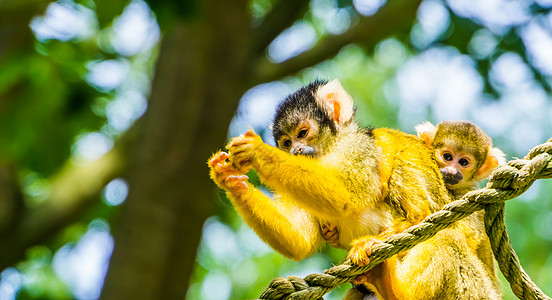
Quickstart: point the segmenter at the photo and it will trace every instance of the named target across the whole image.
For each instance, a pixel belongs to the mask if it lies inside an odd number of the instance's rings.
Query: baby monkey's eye
[[[448,153],[444,153],[443,155],[443,159],[446,161],[452,161],[453,157],[452,154]]]
[[[290,147],[292,143],[291,140],[287,140],[283,141],[283,146],[287,148],[288,147]]]
[[[463,158],[462,158],[459,160],[459,164],[464,167],[466,167],[469,163],[469,161],[467,159]]]
[[[302,138],[306,136],[308,132],[308,130],[306,129],[302,129],[304,130],[300,130],[297,136],[298,138]]]

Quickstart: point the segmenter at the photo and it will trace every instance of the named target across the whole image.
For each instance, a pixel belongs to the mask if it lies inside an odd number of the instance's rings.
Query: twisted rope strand
[[[450,226],[455,222],[470,215],[474,212],[486,208],[485,227],[490,239],[492,248],[500,269],[510,283],[514,294],[521,299],[551,299],[542,292],[530,279],[519,264],[519,260],[511,246],[504,224],[504,201],[517,197],[526,191],[536,179],[552,178],[552,138],[545,143],[534,147],[524,159],[510,161],[507,166],[503,166],[494,171],[486,187],[481,189],[469,192],[460,199],[445,205],[442,210],[429,215],[424,221],[407,229],[402,233],[394,235],[375,245],[370,256],[370,263],[364,266],[355,266],[348,260],[342,264],[325,270],[323,274],[310,274],[303,279],[294,276],[274,279],[260,297],[260,299],[319,299],[334,288],[344,283],[350,282],[357,276],[364,273],[383,261],[432,237],[439,231]]]
[[[531,280],[521,266],[517,255],[511,246],[509,237],[504,225],[504,203],[497,203],[488,205],[485,212],[485,227],[490,240],[492,249],[501,271],[510,284],[513,293],[520,299],[551,299],[542,292]]]

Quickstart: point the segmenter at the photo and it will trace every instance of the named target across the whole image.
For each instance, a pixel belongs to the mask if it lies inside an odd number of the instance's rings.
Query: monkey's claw
[[[212,156],[210,160],[209,158],[208,164],[211,170],[210,175],[213,180],[217,185],[226,190],[234,194],[238,194],[246,192],[248,188],[248,182],[247,184],[248,176],[241,172],[237,169],[229,162],[226,160],[229,158],[229,154],[221,151]]]
[[[222,163],[229,157],[228,153],[221,151],[215,154],[210,158],[208,163],[211,168],[215,168],[218,164]]]
[[[226,148],[227,148],[230,154],[230,160],[235,168],[245,173],[251,168],[251,164],[254,158],[256,146],[263,143],[261,138],[251,129],[245,133],[232,139]]]
[[[361,266],[367,265],[370,261],[369,256],[372,251],[372,247],[376,244],[381,242],[381,241],[372,237],[367,238],[361,238],[357,240],[352,243],[352,247],[348,254],[348,258],[350,259],[353,264]]]

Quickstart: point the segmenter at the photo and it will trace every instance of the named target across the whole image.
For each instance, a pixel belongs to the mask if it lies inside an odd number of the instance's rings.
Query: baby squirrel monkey
[[[504,153],[499,149],[492,146],[492,139],[473,123],[466,121],[444,121],[435,126],[429,122],[425,122],[416,126],[417,135],[425,142],[426,146],[434,149],[436,158],[447,189],[451,192],[454,198],[458,199],[476,186],[477,182],[488,177],[497,166],[506,164]],[[321,224],[321,232],[325,240],[334,247],[342,247],[339,242],[339,233],[333,224]]]
[[[429,122],[425,122],[415,127],[418,135],[428,147],[433,150],[447,188],[455,198],[460,198],[476,186],[477,182],[487,177],[499,165],[505,165],[504,153],[500,149],[492,147],[492,140],[476,125],[467,121],[444,121],[435,126]],[[474,249],[490,274],[496,274],[495,266],[488,239],[483,232],[483,212],[475,212],[469,219],[470,224],[475,227],[471,241],[475,245]],[[340,247],[339,240],[339,234],[335,226],[328,224],[321,224],[321,231],[324,238],[329,244],[335,247]],[[355,292],[356,296],[346,299],[363,299],[362,293]],[[495,277],[495,289],[500,289]],[[370,271],[365,275],[370,276]]]
[[[455,198],[459,198],[476,186],[477,182],[488,177],[495,168],[500,165],[505,165],[505,155],[500,149],[492,147],[492,139],[482,131],[479,127],[472,123],[467,121],[444,121],[435,126],[429,122],[425,122],[415,127],[419,137],[425,141],[426,145],[433,148],[435,152],[435,156],[437,160],[447,188],[451,192]]]
[[[352,99],[335,79],[329,83],[317,81],[300,89],[286,98],[278,107],[273,124],[273,132],[278,148],[267,145],[252,130],[232,140],[227,147],[230,153],[218,152],[209,159],[210,175],[217,185],[226,190],[236,209],[261,238],[274,249],[289,258],[300,260],[314,253],[325,243],[319,231],[320,224],[334,224],[339,230],[341,244],[351,247],[347,256],[354,263],[361,265],[368,263],[372,245],[415,224],[451,200],[431,151],[419,138],[390,129],[361,129],[354,120],[354,109]],[[478,299],[494,299],[496,294],[492,280],[475,253],[467,245],[467,229],[453,230],[464,225],[460,220],[459,225],[443,230],[434,237],[391,260],[390,265],[366,283],[382,291],[380,297],[388,299],[395,297],[403,299],[448,299],[472,297]],[[262,183],[274,191],[274,199],[270,199],[250,183],[245,173],[252,168],[256,169]]]

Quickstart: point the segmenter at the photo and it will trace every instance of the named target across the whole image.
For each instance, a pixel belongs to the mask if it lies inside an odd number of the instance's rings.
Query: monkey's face
[[[468,184],[473,184],[475,180],[474,176],[476,172],[476,162],[475,158],[471,153],[464,151],[459,151],[452,147],[445,146],[436,150],[436,155],[440,168],[440,172],[442,173],[445,183],[449,189],[455,187],[464,186]]]
[[[324,146],[325,135],[330,134],[329,130],[325,130],[318,125],[317,122],[309,118],[302,118],[297,125],[280,135],[279,139],[277,141],[278,148],[293,155],[303,155],[316,158],[324,152]]]
[[[272,126],[273,136],[277,144],[278,148],[294,155],[304,155],[316,158],[324,154],[330,147],[333,143],[337,130],[336,124],[340,122],[349,122],[354,113],[348,113],[349,118],[342,118],[342,111],[340,102],[335,99],[335,95],[341,95],[335,91],[326,95],[319,95],[319,89],[327,86],[325,82],[321,82],[317,81],[294,92],[285,99],[278,105]]]

